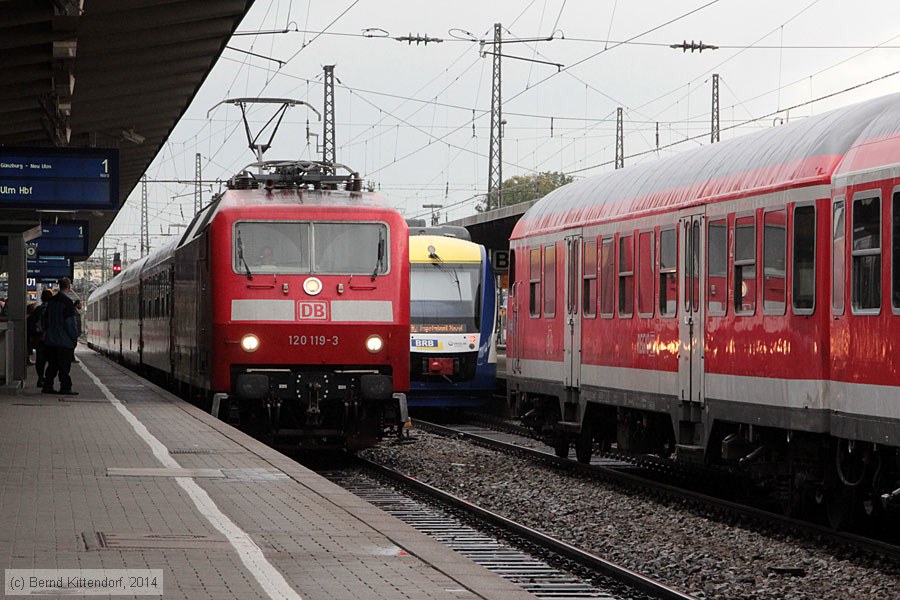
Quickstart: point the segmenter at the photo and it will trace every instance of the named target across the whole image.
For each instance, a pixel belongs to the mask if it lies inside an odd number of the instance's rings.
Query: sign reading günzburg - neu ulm
[[[101,210],[118,208],[118,150],[103,148],[28,148],[0,147],[0,208],[75,210],[82,209]]]

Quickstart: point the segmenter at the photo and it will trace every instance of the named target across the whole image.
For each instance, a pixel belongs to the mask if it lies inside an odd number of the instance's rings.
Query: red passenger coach
[[[316,163],[276,162],[259,163],[259,176],[245,171],[230,180],[228,189],[197,215],[181,238],[126,269],[89,298],[90,344],[136,367],[158,375],[210,406],[215,414],[240,418],[241,424],[311,448],[357,448],[371,445],[382,432],[406,421],[405,393],[409,385],[409,289],[408,228],[399,212],[386,206],[381,195],[361,191],[360,179],[323,174]]]
[[[589,461],[594,444],[744,469],[773,490],[789,511],[804,506],[804,501],[823,502],[834,526],[864,510],[870,514],[900,501],[900,277],[900,95],[892,95],[674,156],[575,182],[552,192],[529,210],[518,223],[511,238],[511,305],[508,323],[507,364],[510,401],[563,457],[574,442],[578,460]]]

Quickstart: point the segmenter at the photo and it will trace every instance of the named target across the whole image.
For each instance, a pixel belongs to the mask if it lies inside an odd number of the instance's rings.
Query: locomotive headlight
[[[259,339],[256,335],[252,334],[245,334],[241,339],[240,345],[244,351],[249,352],[255,352],[259,347],[260,343]]]
[[[383,339],[378,335],[370,335],[366,340],[365,344],[367,350],[371,353],[376,353],[380,352],[383,348]]]
[[[323,287],[321,282],[318,278],[314,277],[310,277],[303,281],[303,288],[305,292],[309,295],[313,296],[317,295],[321,292]]]

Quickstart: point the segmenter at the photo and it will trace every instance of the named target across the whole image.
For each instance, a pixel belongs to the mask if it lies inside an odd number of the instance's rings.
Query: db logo
[[[327,302],[312,302],[302,301],[298,303],[298,318],[301,320],[327,320],[328,318]]]

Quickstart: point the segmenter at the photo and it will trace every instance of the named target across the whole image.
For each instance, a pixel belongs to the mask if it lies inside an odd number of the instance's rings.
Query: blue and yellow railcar
[[[410,241],[410,270],[411,284],[410,383],[409,406],[414,407],[457,408],[481,406],[489,400],[495,388],[497,363],[494,332],[496,309],[495,279],[485,247],[467,240],[439,234],[448,228],[416,230],[412,227]]]

